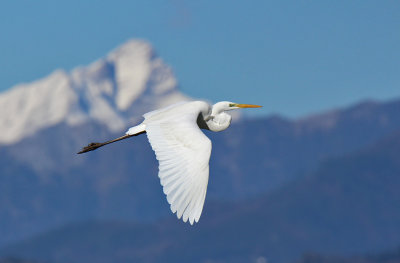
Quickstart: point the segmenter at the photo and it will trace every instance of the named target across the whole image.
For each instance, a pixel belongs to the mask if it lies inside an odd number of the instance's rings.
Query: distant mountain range
[[[400,186],[400,133],[396,133],[365,149],[323,162],[316,171],[289,183],[274,192],[251,200],[233,203],[223,203],[207,202],[203,217],[199,224],[193,227],[181,223],[173,218],[150,224],[141,224],[124,222],[89,222],[69,225],[43,234],[8,247],[2,251],[2,255],[17,255],[22,257],[55,262],[161,262],[254,262],[260,257],[272,262],[293,262],[306,252],[313,251],[324,254],[348,257],[354,254],[369,254],[397,247],[400,243],[400,195],[398,190]]]
[[[127,262],[157,262],[161,257],[170,260],[186,259],[190,262],[204,262],[209,259],[213,262],[241,262],[264,257],[274,262],[284,262],[295,259],[307,251],[326,253],[350,253],[384,249],[400,245],[399,236],[390,233],[400,233],[399,198],[400,99],[386,102],[367,101],[344,109],[340,109],[297,120],[286,119],[279,116],[234,120],[232,127],[221,133],[204,132],[213,140],[213,150],[210,163],[210,179],[204,214],[197,226],[190,227],[177,220],[170,212],[157,177],[157,163],[145,135],[139,136],[84,155],[76,155],[77,151],[89,142],[105,140],[119,136],[145,112],[187,98],[180,92],[170,69],[162,61],[147,42],[131,40],[88,67],[77,68],[70,73],[58,71],[43,80],[18,86],[0,95],[0,106],[5,109],[0,116],[0,244],[4,247],[3,254],[57,262]],[[231,258],[225,258],[232,251]]]

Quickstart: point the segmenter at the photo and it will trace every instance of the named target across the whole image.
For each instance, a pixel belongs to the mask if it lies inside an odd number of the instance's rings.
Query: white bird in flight
[[[149,112],[143,115],[144,121],[140,124],[129,129],[124,136],[102,143],[92,143],[82,149],[78,154],[94,150],[104,145],[135,136],[146,133],[149,141],[159,163],[159,177],[172,212],[177,214],[178,219],[182,218],[184,222],[189,221],[192,226],[194,222],[198,222],[203,209],[209,177],[209,161],[212,147],[211,140],[199,129],[205,129],[217,132],[227,129],[230,125],[232,117],[226,111],[242,108],[259,108],[259,105],[241,104],[226,101],[218,102],[212,106],[203,101],[190,101],[177,103],[165,108]]]

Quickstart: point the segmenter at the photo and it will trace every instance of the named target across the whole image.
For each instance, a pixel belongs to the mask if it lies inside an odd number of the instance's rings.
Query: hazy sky
[[[0,3],[0,90],[5,90],[18,83],[31,81],[45,76],[57,68],[69,70],[79,65],[86,65],[100,57],[130,38],[144,38],[153,44],[158,53],[173,69],[183,92],[193,97],[206,98],[213,101],[230,100],[235,102],[260,104],[266,106],[258,113],[265,114],[274,112],[290,116],[299,116],[339,106],[344,106],[366,98],[385,99],[400,97],[400,1],[231,1],[178,1],[125,1],[119,0],[103,1],[7,0]]]

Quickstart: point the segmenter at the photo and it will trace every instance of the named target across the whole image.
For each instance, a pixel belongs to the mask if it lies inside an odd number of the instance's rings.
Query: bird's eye
[[[229,107],[235,107],[237,105],[235,103],[231,103],[230,102]]]

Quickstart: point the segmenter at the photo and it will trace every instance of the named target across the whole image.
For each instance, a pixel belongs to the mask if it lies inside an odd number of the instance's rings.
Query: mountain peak
[[[177,90],[177,82],[171,69],[156,54],[151,44],[143,40],[132,39],[121,45],[104,57],[87,66],[75,68],[69,74],[63,70],[56,70],[45,78],[26,84],[18,85],[0,95],[0,107],[4,109],[0,115],[0,144],[7,144],[16,142],[27,136],[34,134],[38,130],[63,122],[69,125],[77,125],[91,120],[105,125],[112,131],[122,131],[128,125],[137,120],[143,113],[188,98]]]
[[[147,57],[148,59],[153,56],[155,52],[154,49],[150,43],[145,40],[137,39],[130,39],[110,52],[107,57],[111,60],[117,60],[124,57]]]

